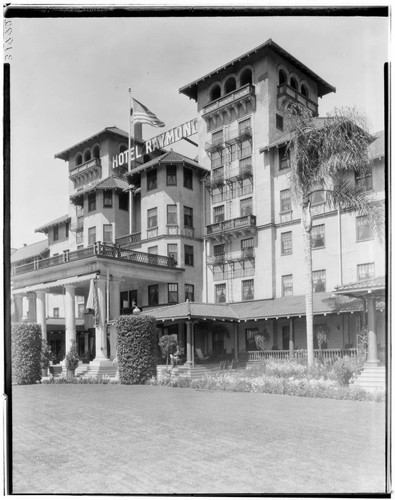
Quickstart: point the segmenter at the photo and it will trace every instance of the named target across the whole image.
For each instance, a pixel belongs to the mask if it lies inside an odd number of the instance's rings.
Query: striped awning
[[[44,283],[40,283],[22,288],[15,289],[11,290],[13,295],[25,293],[38,291],[42,290],[42,291],[63,286],[77,284],[90,281],[90,279],[95,278],[100,274],[98,273],[91,273],[86,275],[78,276],[74,276],[69,278],[61,279],[55,281]]]

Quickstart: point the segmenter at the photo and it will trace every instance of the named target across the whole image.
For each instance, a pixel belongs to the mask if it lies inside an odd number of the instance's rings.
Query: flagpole
[[[131,126],[132,119],[134,124],[134,118],[131,114],[132,105],[131,88],[129,88],[129,105],[128,116],[129,124],[128,147],[128,172],[132,171],[131,170],[131,130],[132,124]],[[132,234],[132,191],[133,190],[129,189],[129,234]]]

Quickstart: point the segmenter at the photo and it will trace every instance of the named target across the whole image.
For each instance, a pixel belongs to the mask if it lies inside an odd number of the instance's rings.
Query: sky
[[[13,41],[11,69],[11,247],[16,248],[45,239],[45,234],[33,232],[38,227],[69,212],[67,163],[53,155],[111,125],[128,131],[129,101],[128,87],[132,89],[132,94],[167,124],[165,130],[143,125],[144,140],[196,117],[196,102],[179,93],[179,88],[261,44],[270,38],[336,88],[336,92],[319,99],[319,116],[325,116],[337,107],[355,107],[366,115],[371,133],[384,129],[384,63],[389,61],[389,24],[386,18],[362,17],[236,17],[105,18],[84,18],[12,19]],[[174,150],[195,157],[196,149],[182,141],[172,146]]]

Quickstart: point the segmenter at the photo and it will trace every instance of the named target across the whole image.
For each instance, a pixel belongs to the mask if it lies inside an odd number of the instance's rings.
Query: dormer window
[[[213,101],[220,98],[221,96],[221,89],[219,85],[216,85],[212,88],[210,96],[212,102]]]
[[[228,79],[225,84],[225,94],[227,94],[233,92],[235,89],[236,91],[236,81],[234,77],[232,77]]]

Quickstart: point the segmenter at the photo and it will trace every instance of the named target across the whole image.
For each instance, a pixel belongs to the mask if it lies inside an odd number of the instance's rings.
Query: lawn
[[[89,385],[13,386],[13,493],[180,493],[357,493],[385,493],[385,405],[381,403],[327,400],[261,394],[216,392],[153,386]]]

